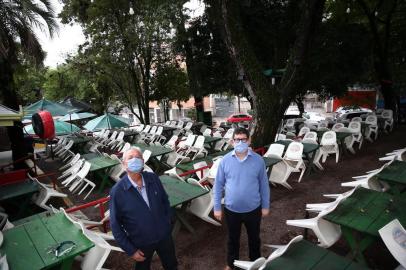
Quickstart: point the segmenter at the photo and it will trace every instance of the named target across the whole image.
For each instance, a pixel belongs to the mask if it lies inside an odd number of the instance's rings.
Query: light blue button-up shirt
[[[213,189],[214,205],[214,211],[221,211],[221,201],[223,193],[224,192],[225,207],[233,212],[244,213],[252,211],[261,206],[262,209],[269,209],[270,203],[270,191],[268,179],[266,172],[265,164],[262,157],[251,150],[250,149],[247,155],[242,161],[237,157],[234,151],[225,155],[220,163],[215,180]]]
[[[142,176],[142,185],[141,187],[137,185],[135,181],[133,181],[130,177],[130,175],[128,175],[128,179],[129,181],[132,185],[140,194],[144,200],[146,204],[150,207],[146,189],[145,184],[144,178]]]

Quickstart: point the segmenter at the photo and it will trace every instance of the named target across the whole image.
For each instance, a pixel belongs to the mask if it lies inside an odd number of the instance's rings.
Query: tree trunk
[[[305,6],[290,59],[284,75],[278,88],[270,83],[262,73],[263,69],[245,35],[240,14],[240,10],[239,1],[225,0],[221,0],[221,17],[223,21],[224,29],[224,39],[230,55],[236,66],[238,74],[244,74],[244,86],[252,100],[254,113],[254,120],[251,132],[253,136],[252,143],[254,147],[262,146],[273,142],[277,131],[283,117],[283,114],[291,99],[295,97],[300,87],[296,87],[304,65],[308,50],[316,28],[320,22],[325,0],[319,0],[305,1]]]

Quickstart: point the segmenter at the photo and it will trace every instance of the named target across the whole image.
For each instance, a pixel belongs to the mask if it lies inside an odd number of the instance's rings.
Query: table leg
[[[349,228],[345,227],[342,226],[342,232],[344,237],[349,245],[351,249],[352,257],[356,259],[359,263],[366,265],[366,261],[364,255],[363,257],[363,252],[373,243],[377,240],[373,236],[367,235],[361,236],[361,239],[355,239],[354,234],[356,232]]]
[[[309,176],[312,170],[315,170],[315,166],[313,162],[315,157],[316,151],[318,150],[311,152],[311,156],[310,157],[309,153],[305,153],[306,159],[309,160],[309,165],[307,169],[306,170],[306,176]]]
[[[74,258],[70,258],[63,260],[63,261],[61,265],[61,268],[59,269],[64,270],[68,270],[72,269],[72,265],[74,260]]]
[[[176,219],[172,232],[172,236],[175,240],[177,234],[179,231],[182,225],[190,232],[193,234],[195,233],[194,229],[193,228],[186,220],[183,215],[186,211],[186,210],[188,203],[183,203],[181,207],[181,209],[176,209],[175,212]]]
[[[100,184],[100,187],[98,192],[100,195],[103,191],[105,186],[109,184],[109,176],[106,171],[103,170],[103,172],[99,171],[95,171],[102,180]]]

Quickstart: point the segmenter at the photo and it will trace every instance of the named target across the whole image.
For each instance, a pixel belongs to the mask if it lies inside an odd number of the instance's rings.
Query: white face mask
[[[239,141],[238,143],[234,143],[234,149],[236,153],[243,153],[247,151],[249,146],[247,142]]]

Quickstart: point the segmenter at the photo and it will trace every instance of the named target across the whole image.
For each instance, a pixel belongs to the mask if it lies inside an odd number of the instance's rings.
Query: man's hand
[[[222,219],[222,211],[214,211],[214,216],[217,220],[221,221]]]
[[[144,257],[144,253],[140,250],[138,249],[133,255],[132,257],[135,261],[140,262],[144,261],[146,258]]]
[[[264,217],[268,216],[270,211],[268,210],[270,209],[262,209],[262,217]]]

